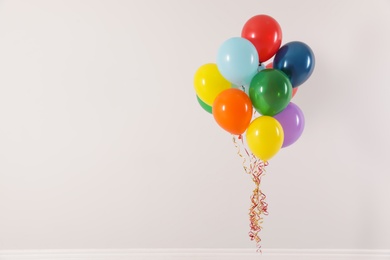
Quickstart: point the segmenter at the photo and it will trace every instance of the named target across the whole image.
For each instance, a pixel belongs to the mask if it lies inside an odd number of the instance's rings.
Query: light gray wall
[[[264,220],[263,248],[344,248],[390,249],[390,173],[389,166],[390,124],[389,117],[390,1],[303,1],[261,1],[257,0],[235,1],[181,1],[177,0],[157,1],[94,1],[0,0],[0,249],[105,248],[188,248],[255,247],[247,236],[249,196],[254,185],[243,171],[231,139],[197,103],[192,83],[195,70],[204,63],[214,62],[219,45],[228,38],[239,35],[244,22],[255,14],[268,13],[279,22],[283,31],[283,43],[299,39],[311,46],[316,56],[316,69],[311,78],[301,86],[294,100],[306,115],[306,128],[300,140],[292,146],[283,150],[271,161],[262,186],[268,197],[270,215]]]

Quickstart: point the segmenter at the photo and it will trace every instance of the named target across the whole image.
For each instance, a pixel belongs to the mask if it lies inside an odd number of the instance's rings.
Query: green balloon
[[[204,102],[197,96],[197,99],[201,107],[206,111],[211,114],[212,114],[212,107],[207,104]]]
[[[252,102],[253,106],[260,114],[269,116],[273,116],[279,113],[285,109],[289,103],[292,97],[292,86],[290,81],[286,75],[279,70],[273,69],[265,69],[256,74],[253,78],[250,84],[249,93],[250,98]]]

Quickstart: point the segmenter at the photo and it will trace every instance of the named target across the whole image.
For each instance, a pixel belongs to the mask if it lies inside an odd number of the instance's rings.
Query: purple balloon
[[[284,133],[284,140],[282,148],[286,147],[292,144],[298,140],[302,133],[304,129],[305,122],[303,113],[300,108],[296,105],[294,103],[290,102],[288,106],[281,112],[274,116],[282,126]]]

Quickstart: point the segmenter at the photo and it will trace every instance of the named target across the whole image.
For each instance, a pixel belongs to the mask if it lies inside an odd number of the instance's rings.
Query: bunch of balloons
[[[297,91],[299,86],[305,82],[312,74],[315,64],[315,58],[311,49],[307,44],[297,41],[289,42],[281,46],[282,40],[282,34],[281,27],[275,19],[267,15],[256,15],[248,20],[243,27],[240,37],[234,37],[227,40],[218,48],[216,63],[209,63],[202,66],[196,71],[194,78],[194,85],[199,104],[208,112],[213,114],[214,118],[218,125],[228,132],[234,135],[245,135],[248,147],[255,156],[263,161],[267,161],[280,151],[281,147],[286,147],[297,141],[304,129],[304,116],[300,108],[290,101]],[[265,66],[264,62],[269,60],[273,57],[273,62]],[[255,115],[254,110],[259,114]]]

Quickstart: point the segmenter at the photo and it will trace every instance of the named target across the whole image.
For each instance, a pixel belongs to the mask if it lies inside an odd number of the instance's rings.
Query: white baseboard
[[[329,260],[390,260],[390,250],[356,250],[312,249],[264,249],[262,254],[256,252],[255,249],[95,249],[88,249],[86,250],[0,250],[0,260],[96,260],[256,260]]]

